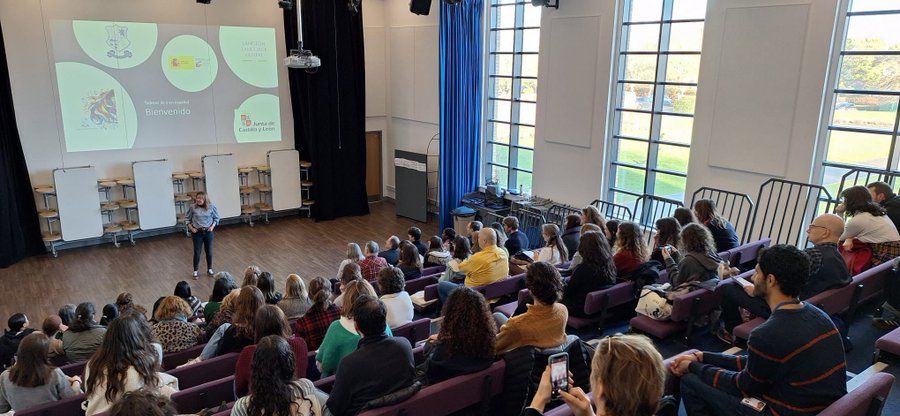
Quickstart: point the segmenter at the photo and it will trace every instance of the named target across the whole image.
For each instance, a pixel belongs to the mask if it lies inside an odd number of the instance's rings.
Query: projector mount
[[[315,73],[321,65],[321,60],[310,51],[303,48],[302,18],[301,17],[301,0],[296,0],[297,29],[298,37],[298,49],[292,49],[289,56],[284,59],[284,65],[289,68],[304,69],[308,73]],[[279,7],[290,10],[289,9],[295,5],[290,1],[279,1]]]

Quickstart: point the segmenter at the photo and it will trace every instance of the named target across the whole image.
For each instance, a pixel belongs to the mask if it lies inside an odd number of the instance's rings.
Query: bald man
[[[832,214],[822,214],[814,219],[809,225],[806,231],[809,239],[814,245],[804,250],[811,260],[810,277],[800,292],[800,299],[805,300],[824,291],[845,286],[851,282],[852,278],[844,261],[838,250],[838,241],[844,229],[844,222],[839,216]],[[724,332],[718,331],[719,338],[728,343],[732,341],[731,334],[734,327],[742,323],[739,307],[746,309],[758,317],[768,318],[771,312],[767,303],[761,298],[753,297],[754,285],[742,286],[736,282],[733,284],[724,284],[718,290],[722,297],[722,320],[724,324]]]
[[[506,250],[497,246],[497,234],[493,228],[481,228],[476,235],[481,250],[459,264],[457,272],[465,274],[465,285],[471,287],[482,286],[507,278],[509,273],[508,255]],[[449,295],[459,285],[448,281],[441,281],[438,285],[438,292],[441,303],[444,303]]]

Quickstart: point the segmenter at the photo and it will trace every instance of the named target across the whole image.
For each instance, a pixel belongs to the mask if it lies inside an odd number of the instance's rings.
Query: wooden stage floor
[[[114,302],[120,292],[127,291],[133,294],[136,302],[150,309],[158,297],[172,294],[176,283],[181,280],[190,281],[195,296],[206,302],[211,292],[213,279],[205,275],[205,259],[201,260],[201,276],[196,282],[190,277],[192,256],[191,240],[181,233],[138,239],[134,248],[126,243],[117,249],[110,244],[61,251],[57,260],[43,255],[29,258],[0,271],[0,326],[4,327],[11,313],[24,312],[32,322],[32,326],[39,328],[43,319],[67,303],[94,302],[99,317],[103,305]],[[392,233],[404,239],[407,228],[414,225],[423,230],[423,240],[437,233],[437,222],[433,219],[427,224],[396,216],[393,202],[370,203],[371,214],[317,223],[310,219],[293,216],[274,219],[269,224],[257,223],[253,228],[243,224],[228,225],[216,230],[214,245],[214,270],[233,273],[239,284],[245,267],[253,263],[274,274],[279,291],[283,291],[286,275],[296,272],[307,280],[316,276],[333,277],[341,260],[345,257],[347,242],[356,242],[362,246],[368,239],[382,244]]]

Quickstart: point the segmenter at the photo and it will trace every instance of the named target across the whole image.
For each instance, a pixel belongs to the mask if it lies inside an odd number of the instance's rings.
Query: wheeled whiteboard
[[[103,222],[101,214],[100,199],[95,168],[91,166],[84,167],[62,168],[53,171],[54,183],[56,190],[62,240],[69,241],[100,237],[103,235]]]
[[[239,183],[237,162],[234,154],[222,154],[220,155],[207,155],[202,158],[202,162],[206,185],[206,192],[211,202],[216,206],[220,218],[238,217],[241,213],[240,185]]]
[[[138,207],[139,226],[143,230],[148,230],[175,226],[177,221],[174,200],[174,193],[171,175],[172,171],[171,163],[167,160],[136,161],[132,165],[135,184],[136,200]]]
[[[269,151],[267,155],[268,163],[270,169],[272,193],[272,206],[275,211],[298,209],[301,205],[301,198],[300,193],[301,185],[299,160],[299,152],[295,150],[286,149],[280,150]]]

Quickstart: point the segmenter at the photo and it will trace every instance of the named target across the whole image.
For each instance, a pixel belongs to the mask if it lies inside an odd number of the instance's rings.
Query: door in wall
[[[366,133],[366,188],[369,202],[381,200],[382,196],[382,131],[371,131]]]

